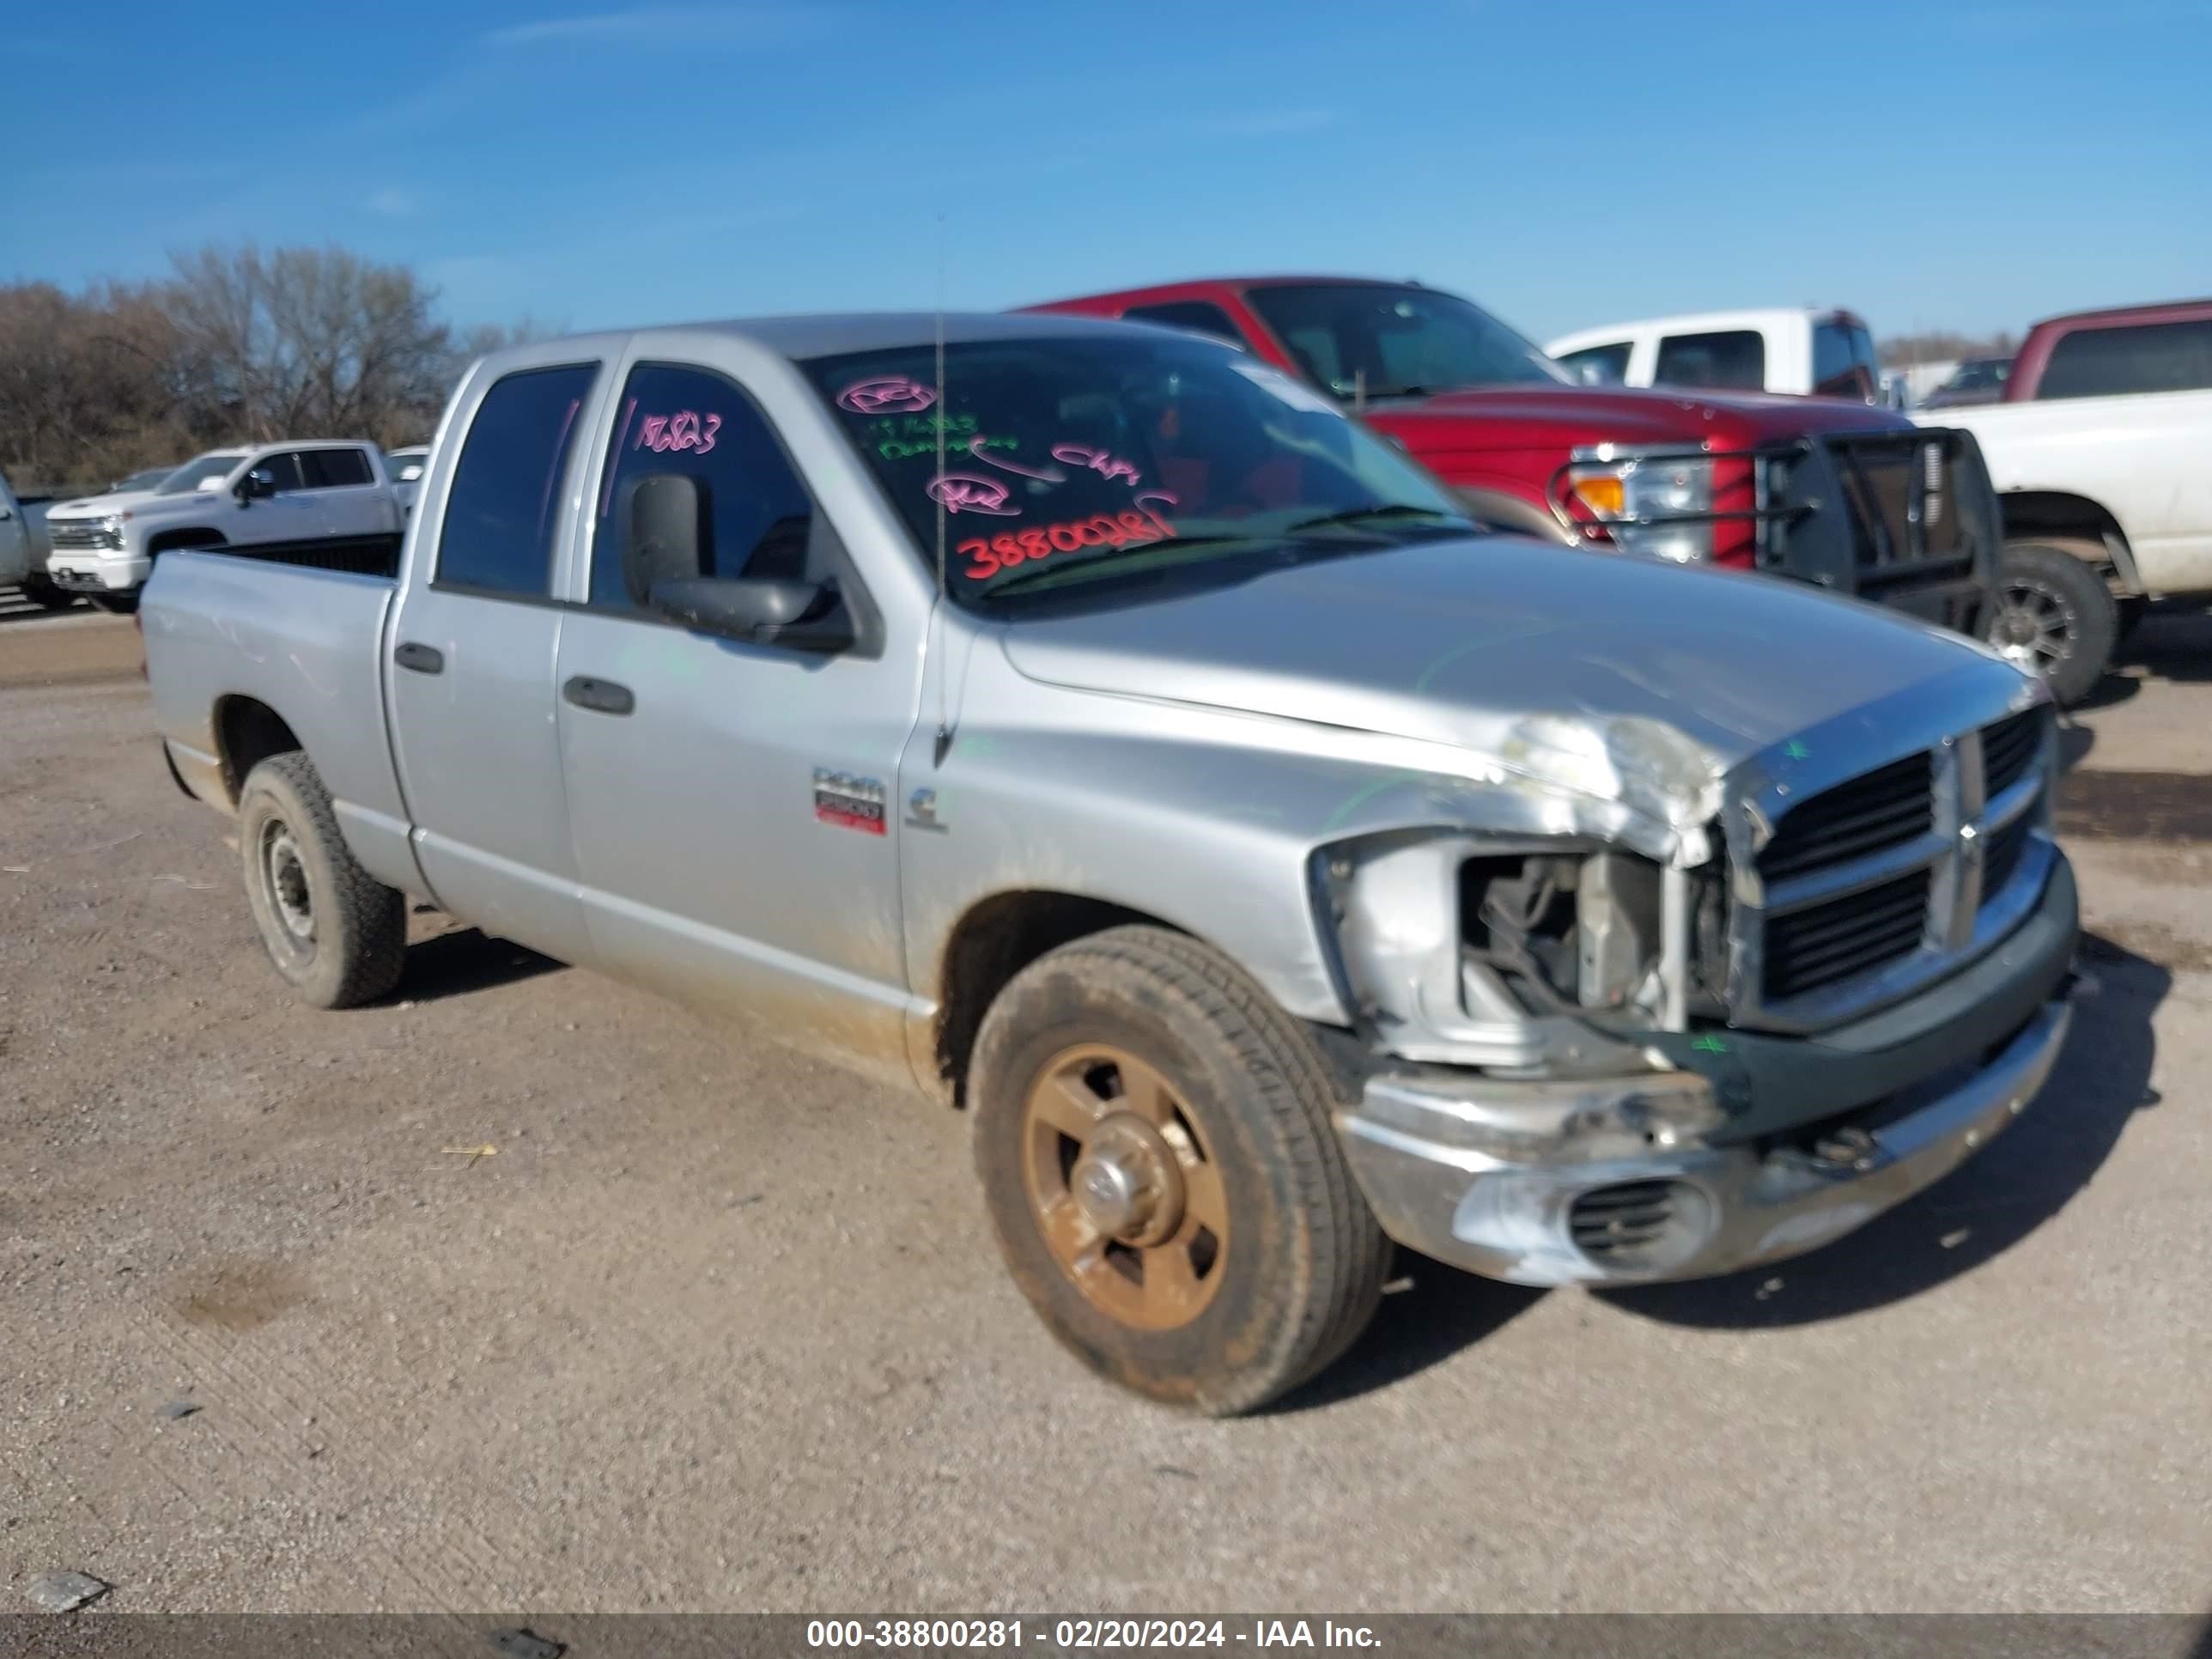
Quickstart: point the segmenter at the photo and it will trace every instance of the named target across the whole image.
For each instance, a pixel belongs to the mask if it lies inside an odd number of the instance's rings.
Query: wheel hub
[[[1088,1220],[1103,1235],[1139,1248],[1164,1241],[1177,1231],[1182,1220],[1182,1186],[1174,1153],[1157,1130],[1133,1113],[1115,1113],[1102,1120],[1085,1143],[1070,1176],[1070,1192]]]
[[[281,823],[271,823],[264,844],[264,860],[267,889],[279,921],[292,938],[301,944],[312,942],[315,931],[312,893],[300,848],[289,828]]]
[[[2017,666],[2033,673],[2047,673],[2051,665],[2070,654],[2071,614],[2061,596],[2027,582],[2008,582],[2001,596],[2001,606],[1988,625],[1988,643]]]
[[[1097,1310],[1133,1329],[1163,1331],[1187,1325],[1206,1308],[1222,1283],[1231,1231],[1227,1191],[1200,1115],[1158,1067],[1114,1043],[1085,1042],[1061,1051],[1038,1070],[1027,1091],[1022,1129],[1025,1186],[1038,1236],[1068,1279]]]

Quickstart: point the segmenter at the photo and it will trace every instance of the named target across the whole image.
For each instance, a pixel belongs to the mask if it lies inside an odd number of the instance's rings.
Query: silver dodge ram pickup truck
[[[188,792],[236,816],[250,912],[276,969],[313,1003],[333,1008],[386,995],[402,977],[406,893],[550,956],[745,1014],[967,1109],[983,1194],[1012,1273],[1056,1337],[1095,1370],[1146,1395],[1220,1413],[1254,1408],[1314,1375],[1355,1340],[1377,1303],[1390,1243],[1523,1285],[1622,1284],[1744,1269],[1829,1242],[1938,1178],[2027,1106],[2064,1040],[2078,917],[2073,874],[2051,836],[2055,739],[2044,690],[1977,643],[1794,586],[1477,533],[1425,473],[1291,380],[1202,337],[1062,316],[808,318],[580,337],[500,352],[471,369],[444,415],[394,579],[193,550],[159,563],[142,615],[166,755]]]

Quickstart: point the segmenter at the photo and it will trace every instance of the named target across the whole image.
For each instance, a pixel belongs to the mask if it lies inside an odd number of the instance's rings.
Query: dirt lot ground
[[[1273,1415],[1223,1425],[1162,1413],[1088,1380],[1043,1334],[1000,1271],[956,1117],[429,916],[397,999],[339,1016],[296,1005],[260,957],[222,820],[179,795],[159,762],[130,627],[83,615],[0,622],[0,1568],[11,1610],[34,1575],[76,1568],[114,1583],[115,1608],[1188,1612],[1511,1608],[2203,1610],[2212,1599],[2212,1134],[2204,1085],[2212,1064],[2212,621],[2154,619],[2133,668],[2070,735],[2067,816],[2102,977],[2053,1085],[2021,1125],[1947,1183],[1840,1245],[1771,1273],[1626,1296],[1521,1293],[1413,1261],[1356,1356]]]

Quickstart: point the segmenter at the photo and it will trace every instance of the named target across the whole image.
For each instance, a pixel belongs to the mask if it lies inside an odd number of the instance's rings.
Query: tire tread
[[[270,757],[257,763],[240,791],[241,801],[264,772],[283,781],[304,810],[306,823],[293,824],[295,833],[315,836],[332,872],[332,891],[317,895],[317,903],[331,908],[350,940],[340,952],[340,970],[330,995],[316,1000],[331,1008],[351,1007],[384,997],[396,988],[404,971],[406,949],[406,907],[404,895],[377,880],[357,863],[344,839],[326,789],[305,751],[293,750]],[[241,853],[250,859],[252,851],[241,845]]]
[[[1047,954],[1015,978],[1063,969],[1088,978],[1128,976],[1147,981],[1185,1002],[1226,1045],[1253,1082],[1249,1098],[1271,1117],[1289,1157],[1291,1182],[1305,1225],[1296,1231],[1301,1249],[1287,1302],[1291,1318],[1261,1354],[1200,1395],[1195,1403],[1212,1415],[1234,1415],[1256,1409],[1309,1380],[1341,1355],[1364,1329],[1377,1305],[1392,1251],[1350,1173],[1334,1136],[1335,1073],[1309,1036],[1242,968],[1198,939],[1153,925],[1129,925],[1090,935]],[[979,1061],[1005,1037],[996,1017],[1009,1003],[1004,992],[978,1038]]]

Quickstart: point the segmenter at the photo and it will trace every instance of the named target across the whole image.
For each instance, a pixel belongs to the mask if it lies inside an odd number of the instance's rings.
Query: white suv
[[[290,441],[207,453],[175,470],[153,492],[88,498],[56,505],[46,516],[52,550],[47,573],[53,585],[113,611],[131,611],[155,559],[169,549],[301,543],[376,542],[398,535],[404,526],[402,511],[376,447],[362,441]]]

